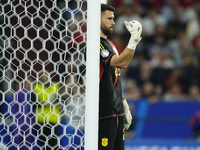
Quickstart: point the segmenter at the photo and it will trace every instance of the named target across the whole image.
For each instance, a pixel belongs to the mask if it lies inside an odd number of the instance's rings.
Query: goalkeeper
[[[115,8],[107,4],[101,4],[101,14],[100,47],[100,78],[99,83],[100,81],[99,106],[99,123],[98,146],[98,150],[124,150],[124,130],[127,130],[131,124],[132,120],[132,117],[126,100],[122,93],[122,90],[120,76],[120,68],[126,68],[134,55],[135,51],[137,45],[141,39],[142,26],[139,22],[134,20],[129,22],[125,21],[125,25],[131,35],[128,45],[120,55],[119,55],[115,46],[112,42],[107,39],[107,36],[111,34],[113,30],[115,24],[114,19],[114,14]]]

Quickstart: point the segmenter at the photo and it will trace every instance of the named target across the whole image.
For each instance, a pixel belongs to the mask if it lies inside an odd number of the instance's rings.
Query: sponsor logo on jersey
[[[104,138],[106,137],[102,138],[102,146],[106,147],[108,144],[108,138]]]
[[[105,49],[104,48],[101,52],[101,56],[104,57],[108,57],[109,53],[109,51]]]

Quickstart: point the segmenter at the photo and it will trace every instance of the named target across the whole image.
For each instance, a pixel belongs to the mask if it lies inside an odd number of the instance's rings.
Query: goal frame
[[[86,92],[85,113],[85,148],[86,150],[91,149],[97,150],[98,148],[98,128],[99,108],[99,62],[100,58],[99,57],[100,53],[99,49],[100,37],[100,8],[101,0],[93,1],[95,0],[88,0],[87,17],[87,55],[86,53],[87,58],[86,69]],[[95,13],[95,18],[94,16]]]

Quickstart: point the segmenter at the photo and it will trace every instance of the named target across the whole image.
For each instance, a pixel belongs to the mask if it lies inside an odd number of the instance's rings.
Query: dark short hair
[[[107,10],[114,12],[115,10],[115,8],[108,4],[101,4],[101,13],[105,12]]]

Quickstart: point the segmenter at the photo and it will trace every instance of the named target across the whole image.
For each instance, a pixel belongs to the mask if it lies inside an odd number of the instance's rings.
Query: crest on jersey
[[[102,146],[106,147],[108,144],[108,138],[102,138]]]
[[[109,53],[109,51],[105,49],[101,50],[101,56],[104,57],[108,57]]]

